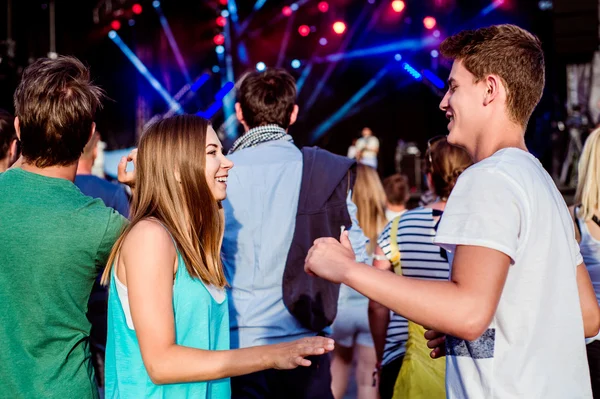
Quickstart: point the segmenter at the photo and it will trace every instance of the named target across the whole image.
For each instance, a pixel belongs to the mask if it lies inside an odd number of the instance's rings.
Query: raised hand
[[[445,343],[446,335],[437,331],[429,329],[425,332],[424,336],[428,341],[427,346],[431,349],[430,356],[435,359],[446,356],[446,347]]]
[[[135,185],[135,171],[128,172],[126,171],[127,163],[132,161],[135,169],[137,157],[137,149],[134,149],[129,153],[127,157],[122,157],[118,165],[118,180],[120,183],[125,184],[133,188]]]
[[[293,369],[302,366],[306,367],[311,365],[311,361],[304,358],[310,356],[322,355],[331,351],[334,349],[334,342],[332,339],[323,337],[309,337],[287,343],[276,344],[267,346],[267,360],[270,368],[283,370],[288,369]]]
[[[316,239],[305,260],[305,270],[309,275],[317,276],[336,283],[341,283],[347,270],[355,261],[355,256],[348,236],[348,232],[345,231],[341,234],[339,243],[336,239],[330,237]]]

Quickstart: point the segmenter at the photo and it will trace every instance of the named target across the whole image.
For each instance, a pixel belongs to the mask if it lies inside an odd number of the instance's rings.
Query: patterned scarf
[[[292,137],[286,133],[286,130],[279,126],[274,124],[260,126],[249,130],[235,141],[228,153],[229,154],[242,149],[254,147],[262,143],[277,140],[283,140],[293,142]]]

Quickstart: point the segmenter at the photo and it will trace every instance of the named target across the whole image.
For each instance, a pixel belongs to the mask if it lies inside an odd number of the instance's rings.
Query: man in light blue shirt
[[[282,280],[288,254],[294,233],[303,168],[303,154],[294,144],[286,129],[297,120],[298,107],[295,103],[296,89],[294,80],[287,72],[280,70],[268,70],[262,73],[254,72],[246,77],[240,87],[235,112],[246,133],[234,143],[229,157],[237,166],[228,173],[228,198],[223,202],[226,224],[222,251],[225,270],[230,289],[231,347],[237,348],[286,342],[319,333],[305,328],[287,309],[283,302]],[[328,356],[323,356],[313,361],[312,367],[286,371],[271,370],[232,379],[232,398],[332,398]],[[356,219],[356,209],[349,193],[347,200],[348,210],[352,220],[349,236],[358,259],[366,260],[365,247],[367,239],[361,231]]]

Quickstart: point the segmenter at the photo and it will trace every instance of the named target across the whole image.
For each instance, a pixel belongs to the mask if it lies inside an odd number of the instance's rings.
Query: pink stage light
[[[121,28],[121,24],[119,20],[113,20],[111,23],[111,28],[116,31],[120,29]]]
[[[328,2],[324,1],[320,1],[322,2],[319,2],[318,7],[319,11],[323,12],[324,13],[328,11],[329,10],[329,6]]]
[[[299,34],[304,37],[308,36],[310,32],[310,27],[306,25],[301,25],[298,29]]]
[[[220,16],[216,19],[216,24],[221,27],[224,27],[226,25],[227,21],[226,17]]]
[[[284,6],[282,9],[282,14],[287,17],[291,16],[293,12],[293,10],[288,6]]]
[[[138,15],[142,13],[143,10],[141,5],[136,3],[132,7],[132,11],[133,13]]]
[[[215,44],[216,45],[223,45],[225,41],[225,38],[223,34],[218,34],[214,36],[213,41]]]

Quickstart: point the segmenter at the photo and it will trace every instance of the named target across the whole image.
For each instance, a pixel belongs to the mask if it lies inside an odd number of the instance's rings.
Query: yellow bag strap
[[[399,275],[403,274],[402,273],[401,264],[401,256],[397,240],[397,235],[400,217],[399,216],[393,219],[390,231],[390,248],[391,252],[390,256],[390,260],[393,266],[394,272]]]

